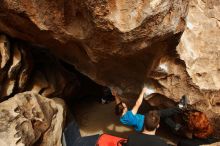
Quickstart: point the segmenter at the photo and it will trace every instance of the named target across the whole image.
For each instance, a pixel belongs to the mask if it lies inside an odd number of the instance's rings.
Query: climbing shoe
[[[179,102],[178,107],[181,109],[186,109],[187,107],[187,105],[188,101],[187,96],[183,95]]]

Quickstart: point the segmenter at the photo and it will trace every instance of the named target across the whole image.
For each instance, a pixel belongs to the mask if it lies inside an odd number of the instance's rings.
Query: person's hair
[[[160,115],[158,110],[150,110],[152,111],[148,111],[145,115],[144,124],[144,128],[149,131],[151,131],[155,130],[160,122]]]
[[[122,102],[118,103],[115,107],[115,114],[119,116],[121,116],[123,112],[124,108],[125,107],[121,104],[124,102]]]
[[[190,131],[192,132],[195,137],[200,138],[208,138],[213,132],[213,128],[206,115],[203,113],[199,111],[192,111],[194,112],[189,112],[188,116],[187,125]]]

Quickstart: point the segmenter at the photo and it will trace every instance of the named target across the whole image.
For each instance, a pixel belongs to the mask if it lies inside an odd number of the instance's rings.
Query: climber
[[[143,127],[144,119],[144,115],[138,114],[137,115],[138,110],[142,103],[144,96],[145,92],[147,92],[147,88],[145,87],[144,87],[141,92],[134,106],[131,110],[128,110],[128,109],[125,103],[121,101],[120,97],[116,95],[115,91],[113,89],[112,93],[115,97],[116,104],[115,109],[115,114],[119,116],[120,116],[120,121],[125,125],[132,126],[136,129],[135,130],[139,132],[142,131]]]
[[[140,114],[137,114],[138,110],[142,103],[145,93],[148,93],[148,88],[144,87],[141,92],[138,99],[137,100],[134,107],[130,110],[128,110],[126,105],[125,103],[121,101],[121,99],[116,93],[114,89],[113,89],[112,93],[115,97],[116,104],[115,109],[115,114],[119,116],[120,116],[120,122],[125,125],[132,126],[133,126],[135,130],[139,132],[143,130],[144,120],[144,115]],[[186,98],[187,97],[183,96],[180,101],[178,105],[178,107],[169,108],[160,110],[160,115],[167,125],[176,131],[180,128],[180,125],[173,122],[170,116],[172,116],[179,113],[181,108],[182,109],[185,108],[187,104],[186,102]],[[150,96],[148,96],[144,98],[147,100],[151,97]],[[150,94],[145,94],[148,95]]]
[[[98,142],[98,146],[144,146],[148,145],[153,146],[168,146],[168,144],[160,137],[155,135],[156,131],[159,127],[160,119],[160,112],[157,110],[151,110],[145,113],[144,124],[143,129],[141,133],[138,133],[130,134],[127,139],[118,138],[118,137],[107,136],[100,141],[101,138],[99,138]],[[113,143],[116,145],[111,145],[109,144]],[[117,142],[114,141],[117,140]]]

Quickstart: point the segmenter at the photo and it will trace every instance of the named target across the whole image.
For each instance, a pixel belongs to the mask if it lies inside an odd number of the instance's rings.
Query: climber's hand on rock
[[[146,93],[148,89],[149,88],[145,87],[142,89],[142,93]]]

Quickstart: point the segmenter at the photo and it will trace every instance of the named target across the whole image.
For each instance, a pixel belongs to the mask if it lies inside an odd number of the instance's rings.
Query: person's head
[[[194,136],[198,138],[208,138],[213,132],[213,128],[208,119],[206,115],[203,113],[199,111],[192,111],[194,112],[189,112],[188,116],[187,125],[190,131],[192,132],[193,136]]]
[[[144,130],[151,131],[153,131],[157,129],[158,127],[159,129],[160,118],[160,114],[158,110],[152,110],[148,111],[145,115],[144,124]]]
[[[115,114],[119,116],[123,116],[121,115],[127,111],[127,107],[125,103],[123,102],[121,102],[115,106]]]

